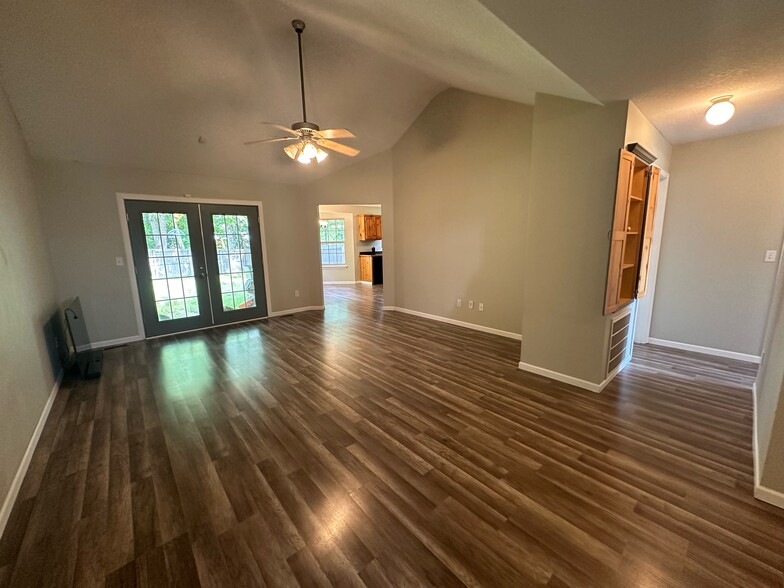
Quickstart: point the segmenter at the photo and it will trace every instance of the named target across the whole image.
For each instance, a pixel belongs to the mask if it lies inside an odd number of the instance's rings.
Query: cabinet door
[[[381,215],[374,215],[375,240],[381,240],[382,238]]]
[[[362,241],[366,240],[365,221],[365,215],[357,215],[358,237],[358,241]]]
[[[613,220],[610,236],[611,243],[606,290],[606,297],[604,314],[608,314],[620,308],[627,301],[620,298],[624,267],[624,259],[629,201],[635,157],[632,153],[622,149],[620,153],[620,159]]]
[[[651,249],[654,230],[654,220],[656,208],[660,173],[660,169],[656,167],[651,167],[648,183],[644,226],[642,238],[642,245],[639,275],[637,289],[637,297],[643,297],[647,291],[647,287]]]
[[[372,260],[371,256],[365,255],[359,255],[360,271],[360,281],[367,282],[372,282]]]

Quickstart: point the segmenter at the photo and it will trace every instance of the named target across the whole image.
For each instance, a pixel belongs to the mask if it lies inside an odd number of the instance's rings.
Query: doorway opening
[[[366,205],[319,205],[319,240],[322,278],[325,307],[360,297],[374,298],[383,297],[383,215],[380,203]]]
[[[180,200],[127,198],[123,204],[132,263],[132,275],[138,296],[137,314],[146,337],[166,335],[267,317],[269,311],[260,206],[250,204],[199,203]]]

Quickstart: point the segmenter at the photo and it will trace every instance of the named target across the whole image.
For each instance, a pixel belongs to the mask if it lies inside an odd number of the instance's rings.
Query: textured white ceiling
[[[602,101],[631,99],[671,142],[680,143],[784,124],[784,0],[606,0],[598,1],[580,0],[481,0],[482,3],[575,81]],[[712,127],[705,122],[704,115],[711,98],[732,93],[737,109],[735,117],[722,127]]]
[[[330,0],[230,0],[80,0],[3,0],[0,22],[0,77],[34,156],[233,177],[256,177],[285,182],[304,182],[338,169],[354,161],[333,153],[321,166],[302,167],[289,160],[278,145],[243,146],[241,142],[269,136],[257,121],[278,121],[288,124],[301,120],[295,34],[289,21],[302,17],[308,25],[303,37],[309,119],[323,127],[349,127],[359,138],[351,143],[366,157],[392,146],[435,94],[449,86],[530,103],[537,91],[590,100],[591,96],[546,60],[476,0]]]

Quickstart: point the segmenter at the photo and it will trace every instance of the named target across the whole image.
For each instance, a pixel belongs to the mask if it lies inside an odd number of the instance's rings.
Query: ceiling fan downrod
[[[299,68],[301,92],[301,97],[303,116],[303,122],[307,122],[304,81],[301,35],[305,28],[305,24],[302,20],[294,19],[291,24],[297,34],[299,59]]]

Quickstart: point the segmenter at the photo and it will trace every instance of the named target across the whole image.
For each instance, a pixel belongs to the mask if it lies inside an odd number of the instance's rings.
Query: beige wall
[[[609,252],[608,230],[611,226],[618,166],[618,154],[625,138],[627,103],[613,103],[603,107],[547,95],[538,94],[534,110],[531,183],[525,249],[521,362],[595,384],[601,383],[605,376],[607,329],[608,321],[603,311]]]
[[[171,196],[189,194],[194,198],[262,201],[263,206],[272,311],[320,304],[320,284],[314,284],[311,276],[320,272],[318,260],[310,254],[308,235],[316,237],[316,220],[309,222],[300,187],[203,176],[197,176],[60,161],[43,161],[35,163],[43,202],[45,224],[54,267],[58,299],[80,295],[93,342],[107,341],[138,335],[138,330],[131,295],[132,290],[127,268],[115,266],[115,257],[125,255],[115,194],[119,192]],[[300,296],[294,297],[294,290],[299,290]]]
[[[451,89],[437,95],[393,148],[396,276],[396,306],[515,333],[520,333],[522,288],[523,222],[529,176],[531,126],[533,114],[532,107],[463,91]],[[484,302],[484,312],[478,312],[478,302]],[[456,298],[464,300],[461,309],[456,306]],[[475,300],[474,310],[468,308],[468,300]]]
[[[774,283],[776,264],[763,262],[765,250],[781,248],[784,223],[784,126],[712,140],[674,146],[672,155],[671,174],[652,322],[651,337],[753,355],[760,355],[765,323]]]
[[[624,146],[633,143],[638,143],[651,153],[658,158],[653,164],[666,171],[670,169],[672,146],[632,101],[628,101],[627,119]]]
[[[383,264],[384,280],[384,305],[393,307],[395,303],[395,215],[393,205],[392,157],[391,152],[386,151],[337,172],[323,179],[308,184],[303,187],[309,222],[316,226],[319,212],[319,205],[346,205],[369,204],[380,205],[383,212],[383,223],[382,227],[384,248]],[[321,277],[318,231],[310,231],[311,238],[307,246],[311,252],[312,260],[317,269],[311,274],[312,286],[321,296]],[[323,304],[320,297],[318,304]]]
[[[4,503],[54,384],[59,365],[51,362],[51,336],[45,336],[47,324],[56,310],[52,272],[34,182],[32,161],[4,92],[0,87],[0,302],[0,420],[0,504]],[[9,510],[0,508],[0,534]]]

